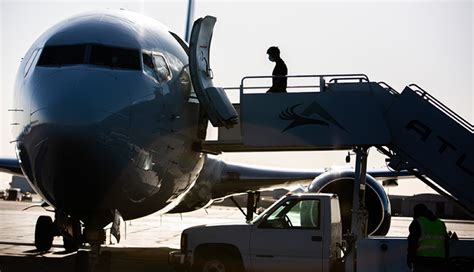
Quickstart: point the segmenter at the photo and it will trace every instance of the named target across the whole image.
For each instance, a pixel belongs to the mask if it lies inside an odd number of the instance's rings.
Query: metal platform
[[[240,117],[238,123],[233,128],[219,127],[218,140],[195,143],[195,149],[205,152],[216,154],[223,152],[294,151],[323,150],[352,150],[358,147],[367,147],[374,146],[380,149],[392,160],[390,166],[398,170],[409,170],[438,192],[451,197],[474,215],[474,135],[474,127],[440,102],[416,85],[410,85],[400,94],[385,83],[370,82],[366,75],[306,75],[302,76],[289,76],[289,79],[311,79],[318,84],[288,86],[288,93],[264,93],[268,86],[255,85],[255,81],[268,79],[272,77],[244,77],[239,88],[240,104],[233,105]],[[253,85],[245,82],[252,81]]]

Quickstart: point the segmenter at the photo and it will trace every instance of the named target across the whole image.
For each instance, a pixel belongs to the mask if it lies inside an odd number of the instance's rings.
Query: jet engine
[[[351,226],[353,194],[353,187],[355,178],[355,174],[353,170],[344,170],[342,171],[328,171],[318,176],[313,180],[308,188],[308,192],[321,193],[333,193],[338,195],[340,203],[343,234],[351,230]],[[391,222],[391,209],[389,199],[382,186],[371,176],[367,174],[366,179],[366,184],[365,205],[368,211],[368,218],[367,235],[387,235]]]

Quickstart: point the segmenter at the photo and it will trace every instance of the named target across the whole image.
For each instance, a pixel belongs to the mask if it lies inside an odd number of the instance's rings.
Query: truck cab
[[[333,194],[320,194],[307,193],[285,196],[271,206],[251,222],[244,224],[196,226],[182,231],[181,251],[170,253],[170,263],[183,265],[201,271],[332,271],[334,266],[341,257],[340,247],[342,243],[340,210],[338,197]]]

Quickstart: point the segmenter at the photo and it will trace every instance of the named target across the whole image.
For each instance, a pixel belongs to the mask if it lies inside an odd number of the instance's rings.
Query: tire
[[[233,258],[231,255],[223,253],[215,252],[212,254],[207,254],[203,259],[200,267],[201,267],[200,271],[205,272],[234,272],[243,271],[239,268],[241,267],[240,261],[237,261],[237,258]]]
[[[80,241],[74,238],[70,238],[63,236],[63,246],[66,252],[69,253],[73,252],[78,251],[78,250],[80,246]]]
[[[51,248],[54,237],[54,225],[52,220],[51,217],[47,216],[40,216],[37,220],[35,228],[35,246],[37,250],[42,252],[50,250]]]
[[[71,224],[73,236],[72,237],[64,236],[63,237],[63,245],[66,252],[73,252],[77,251],[82,244],[81,229],[81,227],[80,222],[76,221],[75,223],[74,220]]]

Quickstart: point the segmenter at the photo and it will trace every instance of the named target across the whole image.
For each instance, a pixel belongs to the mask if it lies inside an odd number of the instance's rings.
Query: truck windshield
[[[291,199],[281,203],[280,205],[264,218],[260,226],[264,228],[304,228],[319,229],[320,225],[320,205],[319,200],[309,199]]]
[[[269,211],[270,211],[276,206],[280,205],[281,204],[281,200],[285,197],[283,197],[279,200],[275,202],[271,205],[262,213],[261,213],[250,222],[251,224],[255,224],[257,223],[267,216]]]

